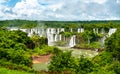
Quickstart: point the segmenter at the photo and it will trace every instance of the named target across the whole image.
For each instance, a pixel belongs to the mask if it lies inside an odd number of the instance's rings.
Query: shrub
[[[76,64],[75,63],[74,57],[71,56],[71,51],[68,51],[64,52],[60,52],[53,56],[51,60],[50,65],[48,67],[50,72],[59,72],[57,73],[61,72],[70,71],[72,72],[73,71],[74,73],[74,68]]]

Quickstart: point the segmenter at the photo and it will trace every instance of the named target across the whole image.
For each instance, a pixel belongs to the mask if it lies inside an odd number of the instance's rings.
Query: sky
[[[73,21],[90,20],[120,20],[120,0],[0,0],[0,20],[6,20],[19,19],[34,20],[38,20],[55,21]]]

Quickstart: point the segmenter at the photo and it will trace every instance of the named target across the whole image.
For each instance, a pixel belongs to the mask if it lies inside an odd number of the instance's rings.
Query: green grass
[[[33,74],[35,73],[31,73],[23,71],[12,70],[5,68],[0,68],[0,74]]]

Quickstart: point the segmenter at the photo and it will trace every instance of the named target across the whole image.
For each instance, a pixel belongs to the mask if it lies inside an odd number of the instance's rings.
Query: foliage
[[[72,36],[71,32],[64,32],[64,36],[67,37],[71,37]]]
[[[56,44],[54,45],[60,46],[64,46],[68,43],[64,41],[58,41],[54,43]]]
[[[112,52],[112,56],[117,60],[120,60],[120,30],[117,31],[117,32],[113,34],[110,38],[108,38],[105,44],[106,44],[106,48],[107,50],[105,51],[110,52]]]
[[[31,67],[32,64],[32,60],[30,59],[31,57],[26,51],[22,50],[8,49],[2,49],[1,47],[0,52],[1,54],[0,55],[1,56],[0,59],[6,59],[6,61],[9,61],[16,64],[21,64]]]
[[[59,48],[49,47],[45,45],[41,45],[44,43],[45,44],[47,43],[46,39],[42,38],[40,38],[36,36],[32,38],[29,38],[26,33],[23,32],[18,30],[19,31],[8,31],[7,32],[6,27],[11,27],[15,26],[25,28],[32,28],[37,26],[38,25],[37,21],[19,20],[7,20],[3,21],[0,21],[0,26],[3,28],[0,28],[0,66],[3,66],[12,69],[20,70],[31,71],[31,67],[30,69],[32,63],[31,59],[30,52],[31,51],[31,54],[36,53],[40,55],[43,55],[51,53],[56,53],[52,58],[49,66],[49,70],[52,72],[67,72],[71,73],[73,72],[83,74],[89,74],[87,73],[94,74],[120,74],[120,32],[119,30],[109,38],[107,39],[105,44],[106,46],[106,50],[102,52],[98,55],[95,57],[91,59],[89,59],[82,57],[78,59],[71,56],[71,52],[66,51],[64,52],[63,52],[58,49]],[[63,34],[67,37],[69,37],[73,34],[69,31],[73,28],[73,32],[77,31],[77,28],[83,28],[87,30],[87,31],[84,32],[77,35],[83,38],[83,42],[81,46],[82,47],[88,47],[97,48],[99,47],[98,38],[99,38],[103,35],[92,32],[93,28],[98,28],[99,30],[103,28],[105,29],[105,32],[108,32],[110,28],[114,27],[119,29],[120,25],[120,21],[118,20],[114,20],[116,21],[74,21],[76,22],[68,21],[60,21],[62,22],[56,21],[42,21],[42,24],[43,22],[45,26],[50,27],[61,28],[61,27],[66,29],[66,33],[62,32],[61,34]],[[34,50],[30,50],[30,49],[34,49]]]
[[[23,71],[12,70],[5,68],[0,68],[0,74],[34,74],[32,73],[31,73]]]
[[[119,69],[120,71],[120,57],[119,59],[120,55],[119,49],[120,49],[119,47],[120,43],[119,35],[120,37],[120,31],[118,30],[117,32],[113,34],[110,38],[107,39],[105,44],[106,46],[106,50],[102,52],[93,59],[93,61],[95,64],[95,68],[93,72],[90,73],[93,74],[97,74],[95,73],[102,74],[100,73],[109,74],[119,74],[120,73]]]
[[[119,49],[120,42],[119,38],[120,34],[120,31],[117,31],[116,33],[111,36],[111,37],[106,40],[106,50],[101,52],[100,54],[91,59],[84,58],[83,55],[80,59],[79,57],[79,60],[76,58],[71,57],[71,53],[69,52],[64,51],[66,52],[63,52],[57,53],[54,57],[53,55],[51,62],[49,66],[49,70],[55,72],[60,72],[71,71],[78,74],[119,74],[120,72],[120,53],[119,51],[120,47]],[[72,66],[69,66],[70,65]]]
[[[87,30],[81,33],[78,33],[77,36],[78,39],[79,37],[80,41],[78,40],[75,41],[78,42],[76,46],[74,47],[79,48],[86,48],[90,49],[88,48],[92,49],[97,48],[101,48],[101,46],[99,40],[102,36],[101,34],[95,33],[93,31],[89,31]]]
[[[53,56],[50,63],[49,67],[48,67],[51,72],[57,72],[60,73],[58,72],[69,71],[74,71],[75,64],[75,60],[74,57],[71,56],[71,51],[67,51],[65,52],[60,52]]]
[[[61,73],[69,72],[71,74],[72,73],[81,74],[85,74],[89,73],[93,71],[94,65],[89,59],[85,58],[82,56],[80,58],[76,58],[71,56],[71,51],[67,51],[63,52],[64,51],[60,52],[53,56],[51,60],[50,65],[48,67],[50,72],[60,73],[63,72]]]
[[[37,55],[44,55],[49,54],[54,52],[55,47],[51,47],[46,45],[41,45],[43,46],[40,46],[34,49],[33,52],[34,53]]]
[[[81,33],[81,35],[85,41],[88,41],[89,38],[90,42],[97,41],[98,41],[98,40],[100,37],[101,36],[97,33],[92,32],[94,31],[90,31],[86,30],[85,32]]]
[[[0,66],[4,66],[5,67],[14,69],[21,70],[21,69],[27,71],[25,70],[29,70],[29,67],[30,69],[33,70],[30,68],[31,66],[32,68],[32,63],[31,56],[29,52],[32,48],[35,48],[30,46],[34,44],[33,43],[32,40],[28,37],[26,33],[23,32],[18,30],[19,31],[13,31],[1,30],[0,33],[1,37],[0,35],[0,42],[1,40],[0,45]],[[28,68],[24,68],[24,67],[28,67]],[[21,68],[20,66],[21,64]]]
[[[83,57],[85,56],[81,56],[79,60],[78,68],[77,66],[76,69],[76,73],[79,74],[86,74],[92,72],[93,70],[94,65],[89,59],[85,58]]]
[[[30,49],[34,48],[34,45],[32,41],[27,35],[27,33],[25,33],[19,30],[17,31],[13,31],[1,30],[0,33],[0,42],[1,40],[0,47],[3,48],[13,48],[20,47],[25,50],[26,48],[30,48]]]
[[[28,72],[34,72],[33,69],[32,69],[29,67],[23,64],[16,64],[6,60],[6,58],[5,60],[4,58],[0,60],[0,67],[8,68],[12,70],[27,71]]]
[[[44,45],[47,45],[48,43],[48,42],[47,38],[37,36],[37,35],[33,36],[32,35],[31,39],[34,43],[36,48],[37,47]]]
[[[90,44],[90,48],[101,48],[101,46],[100,42],[93,42]]]

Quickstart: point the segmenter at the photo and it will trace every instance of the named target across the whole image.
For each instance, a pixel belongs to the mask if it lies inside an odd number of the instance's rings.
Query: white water
[[[101,46],[103,47],[105,43],[106,37],[104,35],[101,39]]]
[[[60,33],[59,38],[60,42],[62,39],[62,35]]]
[[[73,32],[73,31],[72,27],[70,31]]]
[[[84,29],[82,28],[78,28],[78,33],[80,33],[84,32]]]
[[[108,37],[109,37],[114,33],[115,33],[117,29],[115,28],[111,28],[110,30],[109,28]]]
[[[70,47],[74,47],[76,45],[75,38],[77,36],[73,35],[70,40],[69,45]]]
[[[10,27],[12,28],[8,28],[8,30],[20,30],[24,32],[28,33],[28,36],[31,36],[35,34],[35,35],[39,35],[41,37],[47,37],[48,41],[48,45],[50,46],[54,46],[55,44],[55,42],[62,41],[66,41],[66,38],[60,34],[59,33],[63,31],[64,32],[65,31],[64,28],[56,28],[58,29],[54,28],[47,28],[47,29],[36,27],[38,28],[26,29],[22,29],[15,27]],[[67,41],[69,43],[67,43],[69,47],[74,47],[76,44],[76,36],[74,35],[69,39],[71,40]],[[117,29],[115,28],[111,28],[110,30],[109,28],[108,37],[109,37],[114,33],[115,33]],[[106,37],[104,35],[100,40],[102,47],[104,45]],[[82,28],[78,28],[78,32],[77,30],[78,33],[84,32],[84,29]],[[98,33],[98,28],[94,28],[93,31],[94,33]],[[104,28],[102,29],[101,30],[101,34],[104,34],[105,32]],[[88,44],[90,44],[89,38],[88,40]],[[73,32],[72,28],[71,31],[72,32]],[[78,38],[77,40],[79,40]]]
[[[94,33],[98,33],[98,28],[94,28],[93,31]]]
[[[115,28],[111,28],[110,30],[109,28],[108,37],[109,37],[114,33],[115,33],[117,29]],[[106,36],[103,36],[100,41],[101,42],[101,46],[104,46],[105,40],[106,40]],[[105,32],[105,30],[103,28],[101,31],[101,34],[104,34]]]
[[[101,34],[104,34],[105,32],[104,28],[101,29]]]
[[[59,35],[57,34],[55,34],[55,42],[59,41],[58,40]]]
[[[54,43],[60,40],[62,40],[62,35],[59,35],[60,32],[64,31],[64,28],[59,28],[57,29],[53,28],[48,28],[47,31],[48,44],[50,46],[54,46],[55,44]]]

